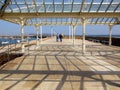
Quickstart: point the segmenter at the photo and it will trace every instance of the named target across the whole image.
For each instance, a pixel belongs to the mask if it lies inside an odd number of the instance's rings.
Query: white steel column
[[[40,39],[42,45],[42,26],[40,26],[40,36],[41,34]]]
[[[77,27],[73,25],[73,47],[75,44],[75,27]]]
[[[38,28],[39,30],[38,25],[34,26],[36,27],[36,47],[38,47],[39,43],[39,42],[38,39],[39,41],[38,36]]]
[[[71,31],[72,37],[72,42],[73,40],[73,26]]]
[[[24,40],[24,21],[25,20],[21,19],[21,45],[22,53],[26,52],[25,51]]]
[[[109,25],[109,46],[112,45],[112,25]]]
[[[82,33],[83,37],[82,44],[82,52],[84,55],[86,51],[86,47],[85,38],[85,29],[86,25],[85,27],[86,23],[85,21],[86,21],[84,17],[82,20]]]
[[[51,25],[51,39],[52,39],[53,27]]]
[[[71,30],[71,26],[69,26],[69,39],[70,41],[70,36]]]

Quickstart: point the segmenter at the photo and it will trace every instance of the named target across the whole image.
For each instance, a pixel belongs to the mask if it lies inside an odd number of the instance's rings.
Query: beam
[[[75,46],[75,36],[76,26],[73,25],[72,27],[73,29],[72,28],[73,32],[72,30],[73,35],[72,33],[73,37],[73,46]]]
[[[2,6],[0,10],[0,16],[2,16],[6,8],[9,4],[11,0],[5,0],[3,5]]]
[[[57,18],[56,21],[52,22],[39,22],[33,23],[31,19],[27,19],[29,20],[29,22],[25,22],[24,25],[27,26],[25,25],[30,26],[35,26],[37,23],[39,26],[43,25],[41,26],[50,25],[68,25],[66,26],[71,25],[80,25],[83,23],[81,22],[76,22],[78,23],[74,22],[71,23],[71,21],[67,20],[67,22],[62,22],[62,23],[58,21],[57,22]],[[112,22],[114,18],[111,19],[111,21],[105,23],[103,20],[104,18],[100,21],[100,20],[96,22],[86,22],[86,24],[94,24],[92,25],[97,24],[102,24],[107,25],[111,24],[116,25],[120,24],[120,23],[117,22],[119,21],[116,21]],[[15,19],[11,18],[4,18],[5,21],[6,19],[6,21],[18,24],[20,24],[20,19],[18,18]]]
[[[40,26],[40,42],[42,45],[42,26]]]
[[[38,29],[39,29],[38,25],[34,26],[36,27],[36,48],[37,48],[39,44],[38,33]]]
[[[21,19],[21,45],[22,53],[26,52],[25,51],[24,40],[24,21],[25,20]]]
[[[85,38],[85,34],[86,28],[85,30],[86,26],[86,19],[84,18],[82,18],[82,34],[83,38],[82,43],[82,50],[83,56],[85,54],[86,50],[86,48]]]
[[[71,37],[71,35],[70,37],[71,33],[71,26],[69,26],[69,41]]]
[[[80,22],[76,24],[75,22],[71,24],[71,22],[65,23],[67,22],[61,22],[63,23],[59,22],[55,23],[57,22],[50,23],[52,22],[41,22],[43,23],[38,23],[38,25],[44,25],[42,26],[50,25],[54,26],[52,25],[64,25],[65,26],[72,25],[70,26],[75,25],[81,25],[81,22]],[[86,22],[86,23],[91,25],[92,23],[93,25],[97,24],[101,25],[102,24],[107,25],[111,24],[118,25],[118,22],[112,22],[114,23],[110,22],[105,22],[107,23],[103,22],[96,22],[98,23],[94,22]],[[34,26],[36,24],[26,24],[29,26]]]
[[[109,46],[113,45],[112,44],[112,25],[109,25]]]
[[[116,13],[111,12],[107,12],[105,13],[101,12],[95,13],[97,12],[88,12],[90,13],[86,12],[83,12],[79,14],[80,13],[70,13],[65,12],[61,13],[38,13],[36,16],[36,13],[4,13],[4,16],[0,17],[0,19],[5,18],[16,18],[14,17],[19,18],[19,17],[28,18],[39,18],[37,17],[44,18],[83,18],[81,17],[90,18],[102,18],[100,17],[113,18],[120,17],[120,12],[114,12]]]

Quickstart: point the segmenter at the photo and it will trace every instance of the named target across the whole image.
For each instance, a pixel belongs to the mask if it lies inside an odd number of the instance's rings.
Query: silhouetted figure
[[[63,35],[61,33],[59,36],[60,42],[62,42]]]
[[[56,38],[56,42],[58,42],[59,38],[59,34],[57,32]]]

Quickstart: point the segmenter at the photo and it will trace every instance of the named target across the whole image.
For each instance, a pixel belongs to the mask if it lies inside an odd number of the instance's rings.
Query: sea
[[[20,43],[21,39],[19,38],[14,38],[16,39],[12,38],[0,38],[0,46],[8,45],[9,44],[15,44]],[[36,40],[36,38],[27,38],[29,39],[25,39],[25,41],[29,41]]]
[[[0,46],[4,45],[13,44],[20,43],[21,39],[19,38],[14,38],[16,39],[12,38],[14,39],[10,38],[0,38]],[[109,37],[109,35],[86,35],[86,36],[99,37]],[[25,41],[29,41],[36,40],[36,38],[29,38]],[[112,35],[112,37],[116,38],[120,38],[120,35]],[[80,35],[75,35],[78,36]]]
[[[109,35],[86,35],[86,36],[99,37],[109,37]],[[113,38],[120,38],[120,35],[112,35]]]

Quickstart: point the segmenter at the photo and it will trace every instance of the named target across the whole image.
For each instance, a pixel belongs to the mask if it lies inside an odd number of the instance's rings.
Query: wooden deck
[[[15,59],[5,64],[0,67],[0,90],[120,90],[120,47],[110,46],[103,45],[99,43],[95,43],[87,41],[86,42],[87,46],[86,47],[86,53],[84,56],[82,53],[82,46],[81,48],[82,41],[77,39],[76,42],[75,46],[72,45],[72,41],[67,40],[69,39],[64,39],[62,43],[61,42],[57,42],[56,43],[55,38],[51,38],[42,42],[42,46],[41,44],[37,49],[35,45],[26,48],[25,54],[21,57]]]

